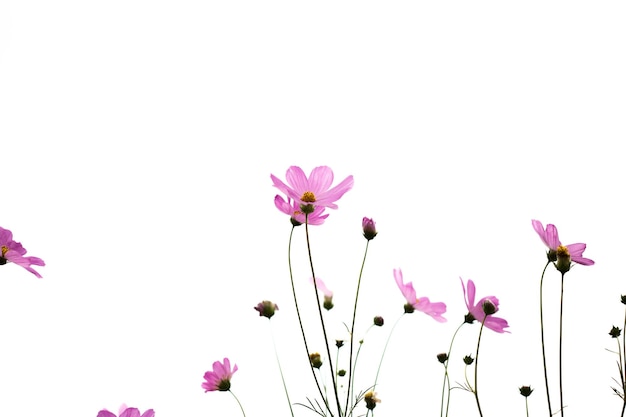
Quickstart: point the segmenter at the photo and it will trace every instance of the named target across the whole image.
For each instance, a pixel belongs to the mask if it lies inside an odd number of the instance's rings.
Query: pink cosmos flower
[[[12,231],[0,227],[0,265],[4,265],[8,262],[12,262],[22,267],[32,273],[39,278],[43,277],[35,270],[30,265],[45,266],[45,264],[43,260],[39,258],[30,256],[24,256],[27,252],[20,243],[13,240]]]
[[[129,408],[123,403],[119,411],[119,417],[154,417],[155,415],[154,410],[150,409],[146,411],[142,414],[140,412],[137,408]],[[116,415],[105,409],[103,409],[98,413],[97,417],[117,417]]]
[[[557,249],[564,246],[569,254],[572,261],[582,265],[593,265],[596,263],[592,260],[582,256],[586,248],[586,243],[576,243],[568,245],[562,245],[558,235],[557,228],[552,224],[547,224],[545,229],[540,221],[536,220],[532,220],[533,227],[545,245],[552,251],[557,252]]]
[[[376,224],[373,219],[365,217],[363,217],[362,222],[363,235],[368,241],[371,240],[377,235]]]
[[[204,375],[205,382],[202,383],[202,388],[204,388],[205,392],[212,391],[226,391],[230,390],[230,380],[234,374],[238,369],[236,363],[232,369],[228,358],[224,358],[223,364],[216,360],[213,364],[213,371],[207,371]]]
[[[338,206],[334,203],[353,187],[353,177],[349,176],[332,189],[330,187],[334,178],[333,172],[328,166],[321,166],[314,168],[308,178],[300,167],[296,166],[291,166],[286,173],[287,185],[273,175],[271,176],[274,186],[301,206],[313,205],[313,207],[327,207],[335,210]]]
[[[416,298],[416,293],[411,282],[404,284],[402,271],[399,269],[394,269],[394,278],[402,294],[405,298],[407,302],[405,305],[405,313],[411,313],[415,310],[420,311],[430,316],[438,322],[445,322],[448,320],[442,316],[446,311],[446,305],[442,302],[431,303],[427,297]]]
[[[487,315],[485,320],[486,315],[483,309],[483,304],[486,302],[492,304],[494,312],[494,315],[499,309],[499,301],[497,297],[493,296],[488,296],[481,298],[475,305],[475,286],[471,278],[467,283],[467,293],[466,288],[462,278],[460,278],[463,288],[465,300],[468,311],[477,321],[482,323],[484,319],[484,326],[496,332],[500,333],[509,332],[508,330],[503,330],[509,326],[506,320],[492,315]]]
[[[300,204],[288,197],[286,202],[280,195],[276,195],[274,201],[277,208],[282,212],[290,216],[292,220],[292,224],[295,221],[294,225],[300,225],[305,223],[306,219],[309,225],[319,225],[323,224],[325,219],[330,215],[328,214],[323,214],[325,210],[325,207],[319,206],[315,207],[313,212],[309,214],[307,219],[304,213],[300,210]]]

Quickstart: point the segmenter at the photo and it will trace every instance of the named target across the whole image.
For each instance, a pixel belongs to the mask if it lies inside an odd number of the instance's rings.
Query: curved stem
[[[246,416],[245,412],[241,403],[235,394],[230,390],[228,390],[235,399],[237,402],[241,410],[244,417],[246,417]]]
[[[359,294],[361,281],[363,273],[365,262],[367,255],[370,240],[367,240],[365,251],[362,262],[360,271],[358,279],[353,312],[352,323],[350,331],[350,344],[349,363],[347,395],[346,400],[345,413],[347,413],[348,407],[350,403],[351,398],[350,391],[352,384],[353,363],[352,361],[353,357],[354,339],[354,332],[356,316],[357,307]]]
[[[334,377],[334,368],[332,364],[330,348],[321,306],[314,268],[313,264],[308,225],[308,214],[306,214],[305,230],[306,234],[306,240],[311,272],[313,279],[315,294],[324,340],[326,347],[327,354],[333,385],[338,415],[341,417],[342,413],[336,381]],[[332,413],[329,408],[329,413]]]
[[[450,401],[450,388],[448,370],[449,362],[453,344],[456,336],[458,332],[465,322],[463,322],[455,331],[451,340],[449,348],[447,354],[447,358],[445,364],[445,369],[442,390],[441,405],[440,416],[443,416],[443,408],[445,393],[446,381],[448,386],[448,392],[446,408],[446,416],[448,416],[449,407]]]
[[[384,347],[379,364],[376,375],[374,383],[372,386],[372,390],[376,387],[383,360],[390,340],[393,332],[400,320],[406,313],[403,313],[396,321],[393,326],[390,332]]]
[[[562,273],[561,282],[561,288],[560,311],[559,339],[559,384],[561,413],[561,417],[565,416],[564,415],[563,390],[563,386],[562,384],[563,380],[562,375],[562,349],[563,317],[563,304],[564,282],[564,273]]]
[[[478,409],[480,416],[483,417],[478,395],[478,387],[477,383],[478,379],[478,370],[479,350],[482,333],[484,326],[484,322],[488,316],[486,314],[483,320],[479,333],[477,345],[475,362],[474,377],[474,387],[473,389]]]
[[[288,403],[290,411],[292,417],[294,417],[294,413],[292,407],[291,401],[289,396],[287,387],[285,381],[281,365],[279,360],[279,356],[277,350],[275,340],[272,329],[271,325],[271,321],[272,320],[268,319],[270,322],[270,330],[272,338],[272,341],[276,358],[279,369],[282,382]]]
[[[540,284],[540,321],[541,339],[542,355],[543,359],[544,375],[546,390],[547,399],[549,415],[548,417],[552,417],[552,410],[551,406],[549,386],[548,381],[547,369],[545,347],[544,326],[543,317],[543,282],[546,270],[551,261],[548,261],[545,266],[542,272]]]
[[[293,272],[291,260],[291,249],[293,234],[295,227],[294,225],[291,231],[289,239],[288,248],[288,261],[290,278],[292,290],[293,297],[299,324],[305,348],[306,358],[307,363],[310,363],[310,359],[309,355],[310,353],[304,329],[298,304],[294,281],[293,276]],[[331,417],[334,415],[330,411],[329,406],[326,400],[314,369],[312,366],[310,366],[318,391],[320,395],[324,400],[326,406],[330,413]]]

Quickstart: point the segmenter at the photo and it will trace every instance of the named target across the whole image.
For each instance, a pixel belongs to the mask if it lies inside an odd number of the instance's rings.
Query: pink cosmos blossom
[[[30,265],[45,266],[45,264],[43,260],[39,258],[30,256],[24,256],[27,252],[20,243],[13,240],[12,231],[0,227],[0,265],[4,265],[8,262],[12,262],[22,267],[32,273],[39,278],[43,277],[35,270]]]
[[[483,309],[483,304],[486,302],[492,304],[494,311],[494,315],[499,309],[499,301],[497,297],[493,296],[488,296],[481,298],[475,305],[475,286],[471,278],[467,283],[467,293],[466,288],[462,278],[460,278],[463,288],[465,300],[468,311],[477,321],[482,323],[484,319],[484,326],[496,332],[500,333],[509,332],[508,330],[503,330],[509,326],[506,320],[492,315],[486,315]]]
[[[405,298],[407,302],[405,305],[405,313],[411,313],[415,310],[420,311],[430,316],[438,322],[445,322],[448,320],[442,316],[446,311],[446,305],[442,302],[431,303],[427,297],[416,298],[416,293],[411,282],[404,284],[402,271],[399,269],[394,269],[394,278],[402,294]]]
[[[304,224],[307,220],[309,225],[319,225],[323,224],[325,219],[330,215],[328,214],[323,214],[325,210],[325,207],[319,206],[315,207],[313,212],[309,214],[307,218],[300,208],[300,204],[288,197],[286,202],[280,195],[276,195],[274,201],[277,208],[282,212],[290,216],[293,222],[295,221],[294,225],[299,225]]]
[[[205,392],[212,391],[226,391],[230,390],[230,380],[234,374],[238,369],[236,363],[232,369],[228,358],[224,358],[223,364],[216,360],[213,364],[213,371],[207,371],[204,375],[205,382],[202,383],[202,388],[204,388]]]
[[[321,166],[314,168],[308,178],[300,167],[296,166],[291,166],[286,173],[287,185],[273,175],[271,176],[274,186],[301,206],[326,207],[334,209],[339,207],[334,203],[353,187],[353,177],[349,176],[332,189],[330,187],[334,178],[333,172],[328,166]]]
[[[140,412],[137,408],[129,408],[123,403],[119,411],[119,417],[154,417],[155,415],[154,410],[150,409],[146,411],[142,414]],[[97,417],[117,417],[115,414],[105,409],[103,409],[98,413]]]
[[[568,245],[562,245],[558,235],[557,228],[552,224],[547,224],[545,229],[540,221],[536,220],[532,220],[533,227],[545,245],[552,251],[556,252],[560,246],[564,246],[569,254],[572,261],[582,265],[594,265],[595,261],[583,257],[583,254],[586,248],[586,243],[576,243]]]
[[[362,222],[363,235],[368,241],[371,240],[377,235],[376,224],[373,219],[365,217],[363,217]]]

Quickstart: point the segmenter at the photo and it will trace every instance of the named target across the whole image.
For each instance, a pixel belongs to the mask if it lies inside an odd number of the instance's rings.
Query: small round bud
[[[322,361],[321,356],[319,353],[313,353],[309,355],[311,365],[315,368],[319,369],[322,365]]]
[[[474,361],[474,358],[471,357],[471,355],[468,355],[463,358],[463,362],[467,365],[471,365]]]
[[[439,362],[443,364],[448,360],[448,356],[447,353],[440,353],[436,355]]]
[[[346,375],[346,370],[342,369],[337,372],[337,373],[339,377],[342,377]]]
[[[375,316],[373,321],[374,323],[374,325],[379,326],[379,327],[384,325],[384,321],[383,317],[379,316]]]

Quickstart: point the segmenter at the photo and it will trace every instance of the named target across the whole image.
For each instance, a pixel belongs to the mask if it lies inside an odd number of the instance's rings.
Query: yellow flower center
[[[312,203],[316,202],[315,194],[309,191],[305,191],[301,198],[301,201],[308,203]]]
[[[8,251],[9,250],[7,246],[4,245],[1,247],[1,251],[3,258],[4,256]]]
[[[293,215],[294,217],[301,214],[305,214],[301,212],[302,211],[296,210]]]
[[[557,249],[556,251],[557,257],[568,257],[570,256],[568,248],[566,246],[560,245]]]

